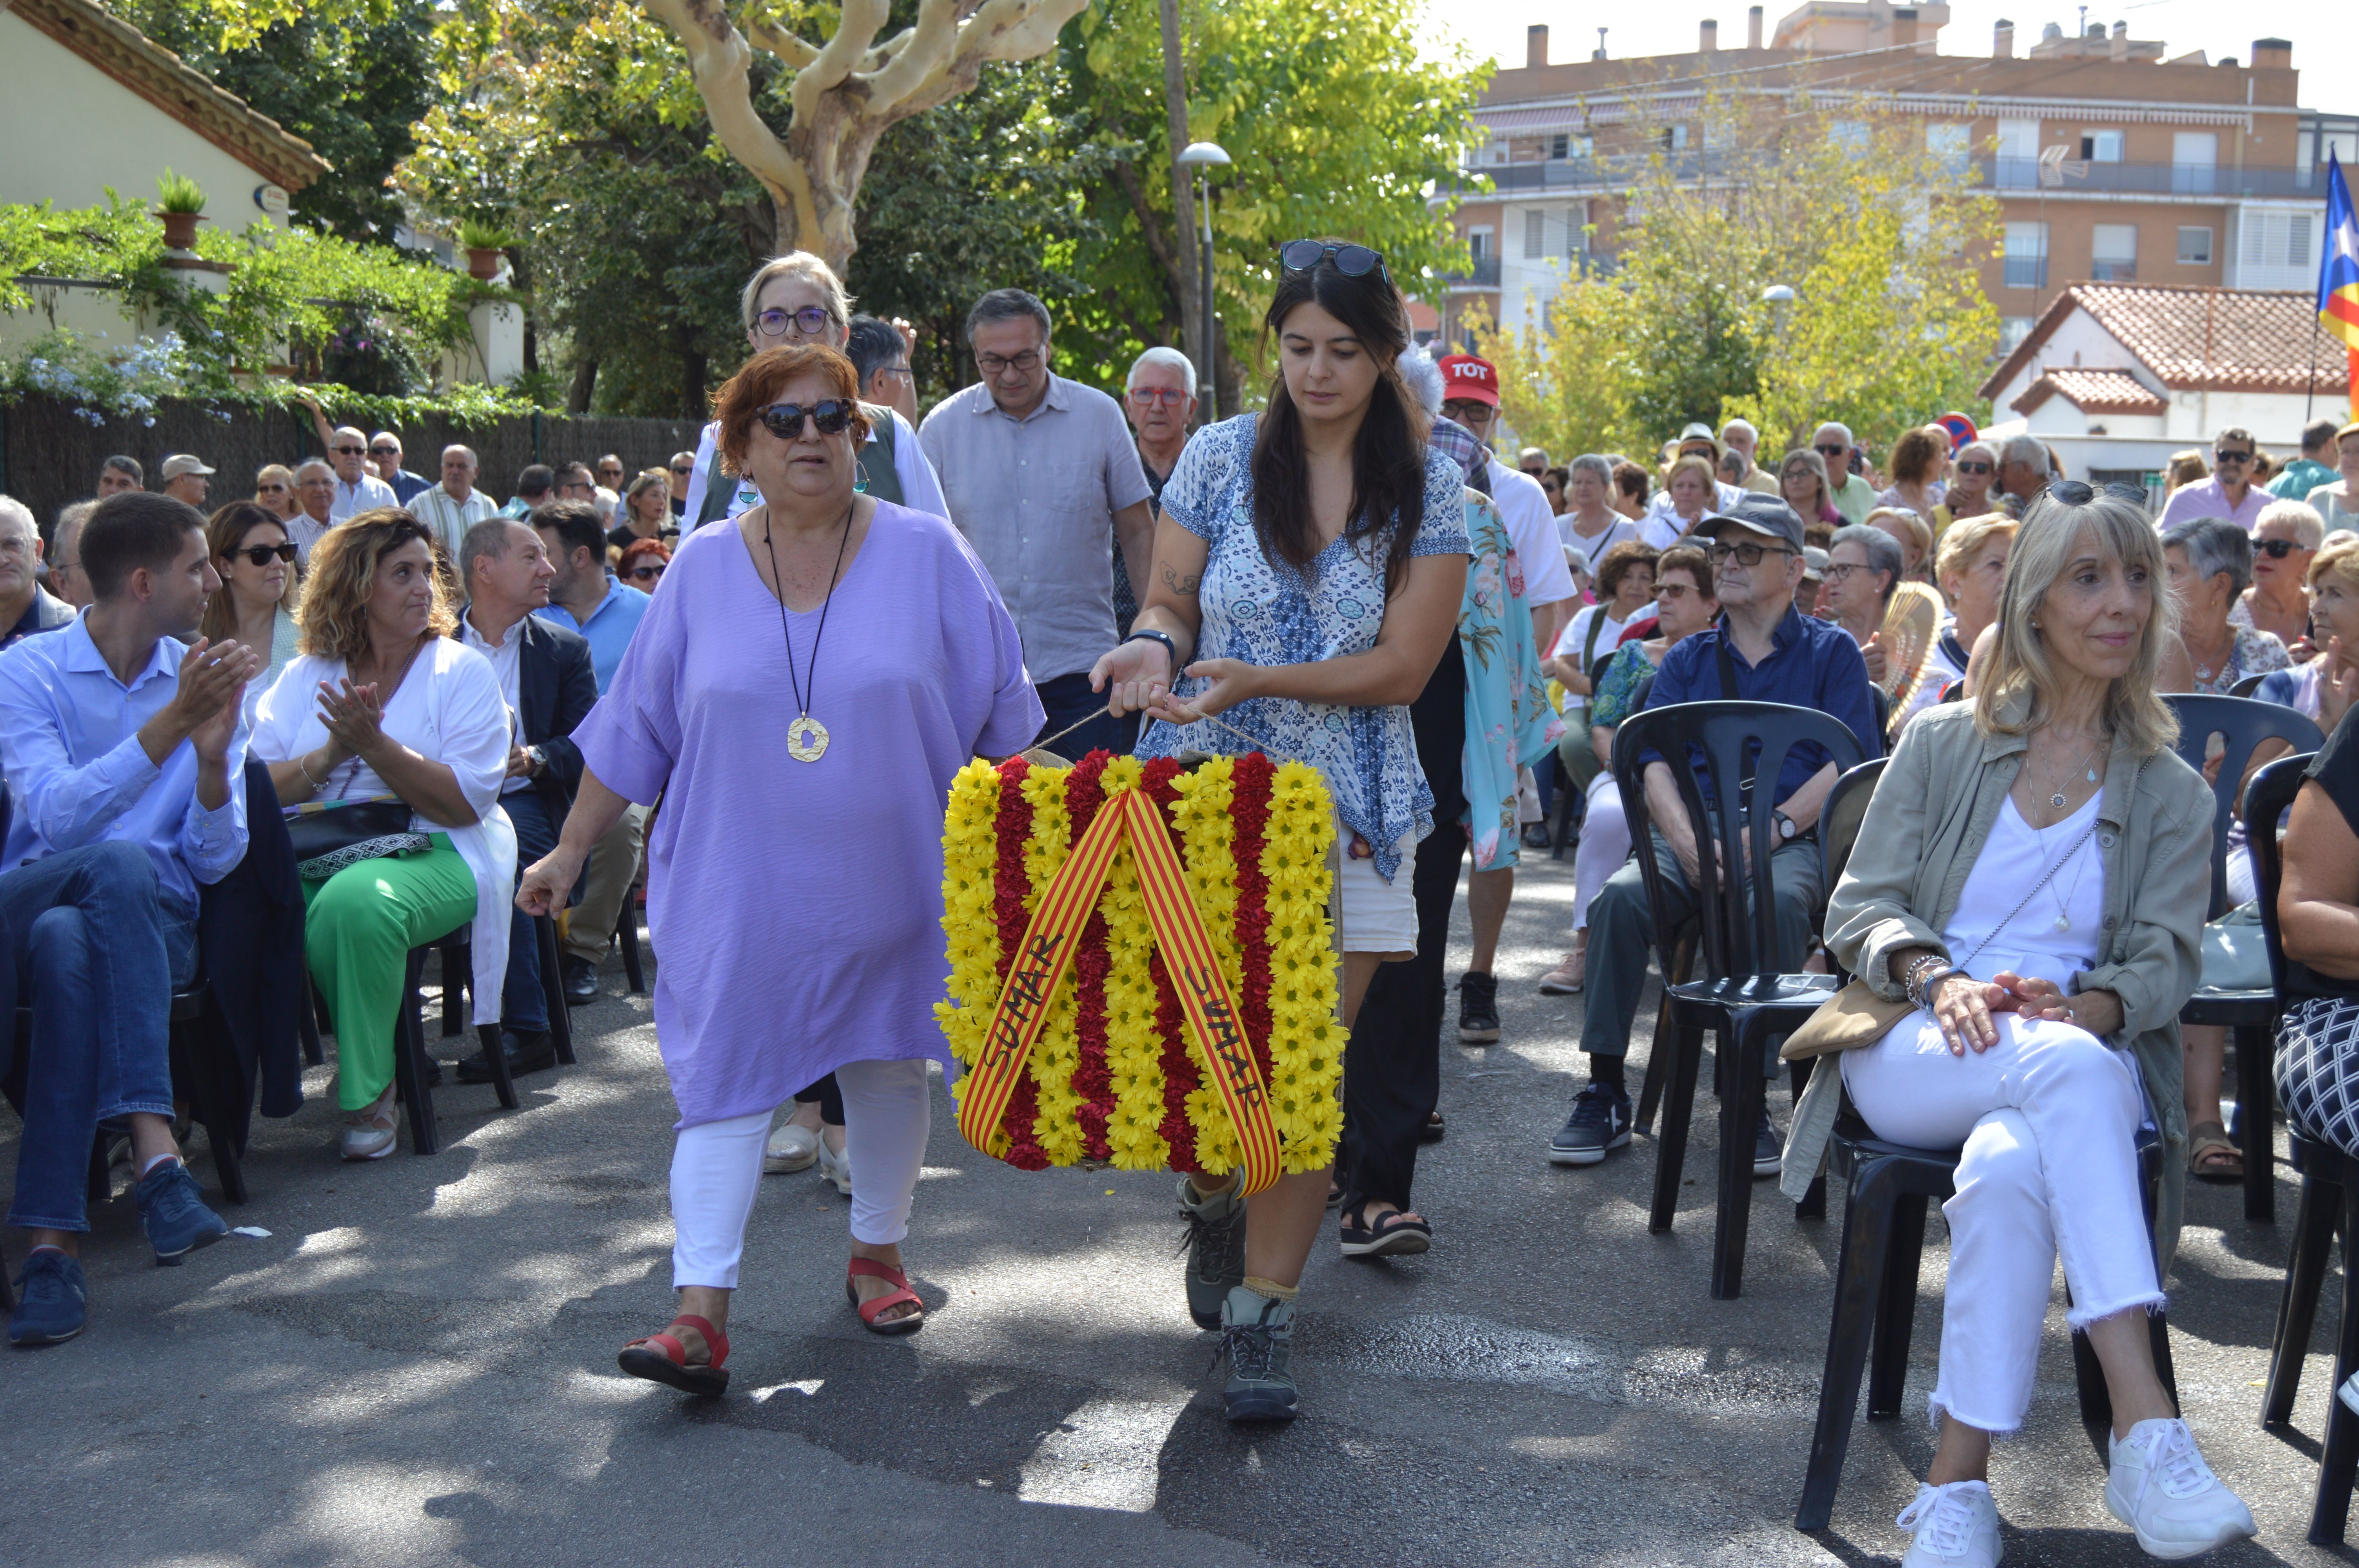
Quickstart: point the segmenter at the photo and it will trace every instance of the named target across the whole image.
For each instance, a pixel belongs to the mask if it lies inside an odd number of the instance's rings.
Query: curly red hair
[[[752,357],[717,393],[714,406],[720,427],[717,438],[723,473],[740,474],[758,414],[777,402],[784,387],[801,375],[816,373],[829,384],[832,395],[855,404],[851,428],[855,449],[866,440],[871,423],[857,403],[858,375],[851,361],[837,349],[820,344],[803,343],[767,349]]]

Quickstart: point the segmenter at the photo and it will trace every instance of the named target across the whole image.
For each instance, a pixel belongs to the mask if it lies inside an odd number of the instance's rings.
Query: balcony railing
[[[1445,281],[1450,287],[1459,288],[1497,288],[1501,282],[1501,260],[1496,254],[1475,257],[1470,272],[1446,276]]]
[[[2050,175],[2055,183],[2042,184],[2040,159],[1999,157],[1964,160],[1969,182],[2006,192],[2028,192],[2257,197],[2324,197],[2322,166],[2308,172],[2287,167],[2232,167],[2210,164],[2066,162]],[[1469,167],[1457,190],[1465,193],[1473,176],[1486,176],[1498,194],[1602,192],[1625,189],[1651,177],[1658,156],[1665,171],[1678,183],[1743,178],[1758,171],[1754,155],[1746,151],[1692,150],[1663,155],[1636,154]]]
[[[2009,288],[2037,289],[2046,287],[2048,258],[2010,256],[2004,259],[2003,287]]]
[[[2103,283],[2128,283],[2136,281],[2136,268],[2135,260],[2093,260],[2090,270],[2090,281]]]

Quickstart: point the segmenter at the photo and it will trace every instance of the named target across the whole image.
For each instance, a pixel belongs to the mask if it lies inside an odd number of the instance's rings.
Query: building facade
[[[1702,21],[1694,54],[1552,63],[1545,27],[1532,27],[1526,65],[1495,73],[1477,115],[1489,138],[1472,161],[1494,189],[1459,199],[1453,217],[1475,260],[1436,303],[1452,342],[1478,301],[1495,320],[1520,323],[1579,268],[1611,264],[1620,203],[1652,158],[1664,157],[1681,179],[1712,180],[1719,150],[1703,145],[1707,103],[1736,106],[1738,124],[1770,125],[1801,94],[1837,119],[1848,114],[1920,125],[1928,149],[1957,160],[1970,182],[1998,196],[2005,223],[2003,253],[1982,265],[1982,284],[2004,321],[2003,353],[2018,345],[2071,284],[2106,282],[2275,291],[2314,287],[2323,231],[2323,168],[2332,147],[2347,168],[2359,159],[2359,119],[2303,109],[2289,41],[2257,39],[2248,60],[2167,54],[2164,44],[2130,38],[2125,23],[2069,38],[2055,27],[2019,54],[2011,25],[2000,22],[1985,55],[1938,53],[1947,5],[1894,5],[1886,0],[1810,0],[1766,35],[1764,8],[1752,6],[1743,47],[1721,48],[1715,21]]]

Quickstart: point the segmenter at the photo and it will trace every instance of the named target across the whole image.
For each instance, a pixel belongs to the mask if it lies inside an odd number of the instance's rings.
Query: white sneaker
[[[819,1142],[817,1162],[820,1173],[824,1179],[832,1184],[841,1195],[849,1198],[853,1193],[853,1183],[847,1151],[830,1151],[823,1138]]]
[[[819,1157],[820,1139],[817,1131],[788,1119],[774,1129],[766,1146],[764,1167],[766,1173],[790,1173],[809,1169]]]
[[[1896,1524],[1915,1530],[1911,1546],[1902,1561],[1902,1568],[1995,1568],[2001,1558],[1997,1511],[1986,1483],[1976,1480],[1952,1483],[1940,1487],[1921,1483],[1914,1502],[1897,1518]]]
[[[2182,1420],[2156,1418],[2136,1423],[2125,1440],[2108,1439],[2111,1468],[2104,1497],[2109,1511],[2134,1529],[2139,1545],[2149,1555],[2166,1560],[2192,1557],[2232,1541],[2256,1535],[2256,1528],[2247,1507],[2211,1472]]]

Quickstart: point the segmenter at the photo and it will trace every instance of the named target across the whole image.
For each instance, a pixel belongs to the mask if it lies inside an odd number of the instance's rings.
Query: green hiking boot
[[[1199,1198],[1187,1177],[1182,1176],[1179,1184],[1180,1214],[1188,1227],[1181,1249],[1187,1253],[1186,1291],[1190,1314],[1200,1329],[1216,1329],[1222,1326],[1223,1304],[1230,1292],[1240,1284],[1244,1277],[1245,1202],[1234,1180],[1229,1190]]]
[[[1229,1292],[1223,1307],[1221,1354],[1230,1361],[1230,1374],[1224,1389],[1225,1419],[1232,1422],[1291,1421],[1297,1413],[1298,1391],[1290,1368],[1291,1334],[1296,1314],[1296,1302],[1269,1300],[1240,1286]]]

